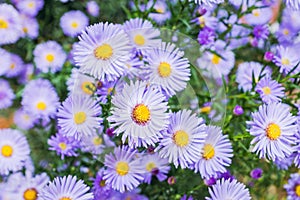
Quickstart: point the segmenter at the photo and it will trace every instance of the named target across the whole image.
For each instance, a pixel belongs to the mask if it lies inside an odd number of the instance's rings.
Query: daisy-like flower
[[[63,200],[93,200],[94,197],[92,193],[88,192],[90,188],[80,179],[78,181],[76,176],[67,175],[69,176],[59,177],[57,177],[51,182],[46,186],[43,189],[40,193],[39,198],[41,198],[41,200],[52,200],[56,199]]]
[[[189,62],[187,58],[183,58],[184,52],[180,51],[174,44],[166,43],[162,42],[161,45],[152,49],[147,52],[147,60],[149,64],[146,67],[148,75],[148,81],[158,86],[164,91],[166,92],[167,96],[173,96],[177,92],[181,91],[186,88],[187,83],[190,79],[190,73]]]
[[[10,171],[15,172],[22,169],[24,167],[25,163],[25,162],[28,158],[30,153],[30,149],[27,141],[26,138],[20,131],[11,129],[0,129],[0,138],[1,136],[0,145],[0,175],[8,175]]]
[[[35,124],[36,119],[35,117],[30,115],[21,108],[17,110],[14,114],[14,123],[20,128],[24,130],[29,130],[29,129],[34,127],[34,122]]]
[[[276,81],[271,79],[269,75],[267,75],[261,79],[257,84],[255,90],[255,91],[259,93],[261,98],[264,103],[278,102],[282,100],[280,99],[285,96],[284,93],[284,87]]]
[[[207,135],[206,131],[206,127],[203,119],[198,117],[189,110],[183,110],[176,113],[170,114],[170,123],[167,130],[163,131],[163,136],[159,144],[158,148],[155,149],[159,154],[162,158],[168,158],[169,162],[174,164],[177,169],[180,164],[181,168],[185,168],[189,165],[197,161],[201,153],[204,146],[205,139]]]
[[[71,95],[64,101],[58,111],[57,115],[58,121],[58,125],[61,129],[61,131],[64,135],[74,137],[79,140],[84,135],[92,135],[95,131],[95,129],[99,128],[102,121],[102,118],[99,117],[102,111],[101,106],[92,98],[84,96],[76,95]]]
[[[300,1],[298,0],[284,0],[285,4],[286,2],[287,7],[297,10],[300,10]]]
[[[277,159],[282,159],[291,155],[294,149],[291,145],[295,144],[295,134],[297,133],[296,118],[289,111],[290,109],[288,105],[280,103],[270,103],[269,105],[260,105],[258,112],[252,113],[252,121],[248,121],[247,124],[250,126],[249,133],[255,137],[251,142],[251,145],[255,145],[251,152],[256,152],[260,158],[265,158],[266,156],[274,161],[277,157]]]
[[[160,32],[158,29],[154,28],[151,22],[147,20],[144,20],[140,18],[135,18],[137,19],[129,19],[131,20],[125,22],[123,26],[123,28],[128,35],[130,40],[130,42],[134,50],[134,52],[143,53],[141,54],[145,53],[145,50],[150,49],[159,45],[161,41],[158,37],[160,36]]]
[[[0,45],[14,43],[19,39],[22,34],[22,29],[21,20],[19,14],[15,8],[11,5],[5,3],[1,3],[0,6],[0,36],[1,40],[0,41]]]
[[[144,170],[140,164],[140,160],[134,157],[138,151],[131,150],[126,146],[122,147],[116,147],[112,153],[105,155],[105,159],[104,164],[107,168],[104,173],[104,177],[102,177],[106,180],[106,184],[108,184],[114,189],[122,193],[126,190],[130,191],[134,189],[142,182],[144,178],[143,176]]]
[[[64,14],[60,19],[60,26],[62,29],[65,35],[72,37],[76,37],[79,34],[85,29],[85,27],[89,25],[89,20],[87,16],[82,12],[78,10],[72,10],[74,11],[69,11]]]
[[[265,6],[261,1],[259,2],[251,1],[249,2],[248,3],[248,7],[255,6],[256,8],[251,11],[251,13],[245,15],[244,19],[248,24],[255,25],[260,25],[267,24],[271,19],[273,13],[272,12],[272,8],[269,6]]]
[[[34,56],[34,61],[36,65],[36,67],[42,71],[44,73],[50,72],[54,73],[61,70],[66,59],[66,54],[62,48],[61,45],[54,41],[48,41],[37,45],[33,52]]]
[[[168,9],[167,3],[165,1],[161,0],[159,0],[155,1],[155,5],[153,0],[150,0],[147,5],[147,9],[150,9],[154,3],[153,9],[157,12],[152,12],[149,14],[149,18],[153,19],[157,24],[161,25],[167,20],[171,18],[171,13]]]
[[[128,56],[130,53],[130,49],[129,40],[127,34],[118,26],[113,24],[105,23],[99,23],[87,27],[85,31],[79,36],[79,40],[80,40],[74,48],[74,58],[76,65],[80,66],[80,70],[84,73],[89,74],[102,81],[106,79],[106,80],[110,81],[118,78],[123,74],[127,67],[124,63],[128,60]]]
[[[89,1],[88,3],[87,1],[86,9],[89,14],[94,17],[100,16],[99,15],[99,11],[100,9],[97,3],[98,2],[93,1]]]
[[[287,200],[300,200],[300,174],[298,173],[294,173],[292,174],[291,174],[287,184],[284,185],[284,189],[286,190],[287,194]]]
[[[38,22],[36,18],[32,18],[25,15],[21,15],[22,23],[23,37],[27,36],[28,37],[31,39],[34,39],[38,37],[39,31],[39,26]]]
[[[20,12],[32,17],[35,17],[42,8],[43,8],[44,4],[44,0],[22,0],[17,2],[16,6]]]
[[[93,191],[95,198],[95,199],[100,200],[105,200],[109,199],[110,196],[113,190],[112,190],[111,186],[106,184],[106,180],[104,179],[103,178],[105,170],[104,168],[101,168],[97,173],[93,183]]]
[[[145,82],[136,81],[135,83],[131,82],[130,85],[126,84],[121,92],[116,94],[112,99],[113,108],[111,113],[113,114],[107,119],[116,127],[115,133],[118,135],[123,133],[122,138],[123,143],[125,143],[127,136],[129,139],[129,145],[134,146],[138,145],[138,141],[139,139],[144,141],[143,146],[154,145],[158,140],[160,135],[160,131],[166,128],[168,124],[168,115],[166,112],[168,108],[167,103],[168,102],[164,102],[165,99],[162,93],[157,90],[147,86]]]
[[[2,79],[0,79],[0,110],[3,109],[10,107],[13,103],[13,99],[15,98],[15,95],[13,91],[10,86],[10,85],[6,80]]]
[[[5,50],[1,48],[0,49],[0,63],[1,61],[0,76],[1,76],[5,74],[6,74],[10,67],[11,63],[11,54],[9,53]],[[0,31],[1,33],[1,29]]]
[[[24,69],[24,64],[22,59],[19,55],[11,53],[11,55],[10,66],[5,75],[10,78],[13,77],[19,76],[22,72]]]
[[[61,155],[61,159],[63,160],[65,155],[69,157],[72,156],[77,156],[77,153],[75,152],[79,147],[79,141],[77,140],[73,137],[68,137],[60,133],[58,133],[54,136],[53,137],[52,135],[50,139],[48,139],[49,150],[51,150],[56,151],[57,155]]]
[[[170,169],[170,167],[167,159],[163,158],[160,157],[157,153],[153,153],[153,154],[144,155],[141,160],[141,165],[143,165],[145,169],[146,173],[144,175],[144,182],[150,184],[152,179],[152,176],[156,176],[157,178],[160,182],[165,180],[167,179],[167,175]]]
[[[200,172],[202,178],[208,178],[216,175],[218,171],[222,173],[227,171],[225,167],[229,166],[231,163],[231,158],[233,157],[233,153],[232,146],[229,139],[227,135],[223,135],[221,130],[222,129],[216,126],[208,126],[206,130],[207,134],[208,134],[205,140],[205,143],[199,158],[198,157],[198,161],[194,164],[195,172]]]
[[[51,83],[47,80],[43,79],[36,79],[38,80],[33,80],[31,81],[25,86],[22,97],[22,101],[21,103],[23,107],[25,112],[26,112],[30,115],[35,117],[36,118],[40,118],[45,120],[49,120],[49,118],[53,118],[55,116],[57,109],[59,105],[59,99],[57,94],[54,88]]]
[[[283,73],[287,73],[291,71],[300,61],[300,58],[297,51],[291,47],[287,46],[289,47],[278,46],[277,51],[277,52],[274,57],[273,61],[276,65],[280,67],[280,72]],[[298,66],[296,70],[293,71],[296,72],[300,71],[300,67]]]
[[[247,189],[244,184],[239,182],[235,179],[231,181],[232,180],[228,180],[222,179],[220,180],[218,180],[215,185],[212,186],[209,190],[210,197],[206,197],[206,200],[223,200],[227,199],[236,200],[250,200],[251,198],[248,187]]]
[[[210,6],[210,7],[214,5],[219,4],[224,2],[224,0],[189,0],[190,2],[193,1],[198,4],[203,5]]]

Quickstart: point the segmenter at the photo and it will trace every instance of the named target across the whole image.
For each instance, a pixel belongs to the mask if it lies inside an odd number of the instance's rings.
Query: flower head
[[[74,37],[81,33],[89,23],[88,17],[82,12],[78,10],[73,10],[65,13],[64,14],[60,19],[60,26],[62,29],[65,35],[72,37]]]
[[[10,86],[9,82],[3,79],[0,79],[0,110],[3,109],[10,107],[13,103],[13,99],[15,98],[15,95],[13,91]]]
[[[295,173],[291,174],[287,184],[284,185],[284,189],[286,190],[287,194],[287,200],[299,200],[300,198],[300,174],[298,173]]]

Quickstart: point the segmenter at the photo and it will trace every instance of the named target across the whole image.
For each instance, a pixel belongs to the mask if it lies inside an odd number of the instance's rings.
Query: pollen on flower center
[[[164,13],[164,9],[162,8],[156,8],[155,10],[157,11],[155,12],[159,12],[157,13],[163,14]]]
[[[101,180],[99,185],[102,187],[104,187],[106,184],[105,180]]]
[[[104,44],[100,46],[99,46],[94,50],[94,54],[97,59],[107,60],[108,59],[112,56],[113,52],[113,51],[112,47],[108,44]]]
[[[72,22],[71,25],[72,28],[77,28],[78,27],[78,23],[76,22]]]
[[[61,150],[65,150],[67,148],[67,144],[63,142],[59,143],[58,145]]]
[[[267,95],[271,94],[271,90],[270,87],[263,87],[262,89],[264,94]]]
[[[271,140],[275,140],[279,137],[281,133],[281,129],[280,128],[277,124],[273,123],[270,123],[266,129],[266,133],[268,138]]]
[[[96,89],[95,85],[91,82],[87,81],[86,81],[82,83],[81,88],[83,92],[89,95],[92,95]]]
[[[131,116],[134,122],[135,122],[140,125],[143,125],[147,123],[148,121],[149,123],[150,117],[150,111],[148,107],[146,105],[142,104],[137,104],[139,105],[135,106],[132,112],[132,116]]]
[[[129,166],[127,162],[126,162],[121,161],[117,163],[116,167],[116,171],[120,176],[124,176],[124,175],[128,174],[129,170]]]
[[[282,64],[285,65],[289,65],[290,63],[289,59],[285,58],[282,58],[281,61]]]
[[[1,149],[1,154],[5,157],[11,157],[13,153],[13,148],[9,145],[3,145]]]
[[[28,7],[31,8],[35,7],[34,6],[34,2],[30,2],[29,4],[28,2]]]
[[[300,185],[298,185],[295,187],[295,191],[296,195],[300,197]]]
[[[58,200],[73,200],[71,198],[67,197],[63,197]]]
[[[23,196],[24,200],[36,200],[37,198],[37,194],[38,194],[36,190],[37,189],[31,188],[29,189],[28,189],[24,192]]]
[[[45,103],[46,102],[41,101],[36,104],[36,108],[39,110],[44,111],[47,107]]]
[[[176,131],[173,137],[173,139],[176,145],[180,147],[185,147],[189,142],[189,136],[185,131],[181,130],[177,131]]]
[[[142,35],[138,34],[134,37],[134,41],[136,44],[141,46],[145,44],[145,39]]]
[[[152,169],[156,168],[156,166],[154,162],[149,162],[146,166],[146,170],[150,172],[152,171]]]
[[[260,15],[260,14],[259,10],[256,9],[252,11],[252,13],[255,17],[259,17]]]
[[[215,153],[214,147],[210,144],[205,144],[204,148],[203,149],[203,158],[207,160],[208,160],[214,157]]]
[[[169,77],[172,71],[171,66],[169,63],[165,62],[161,62],[159,66],[158,67],[158,72],[161,77],[166,78],[164,77]]]
[[[283,32],[284,35],[288,35],[289,34],[289,30],[288,29],[284,29]]]
[[[7,29],[8,27],[8,22],[6,20],[0,19],[0,29]]]
[[[103,142],[102,138],[101,138],[97,136],[93,138],[93,144],[96,146],[98,146],[102,144]]]
[[[74,122],[78,125],[84,123],[86,120],[86,113],[81,111],[79,112],[78,112],[74,114]]]
[[[47,54],[46,56],[46,60],[49,62],[53,62],[54,60],[54,55],[52,54]]]
[[[218,55],[214,54],[213,55],[211,61],[213,64],[219,64],[221,60],[221,59]]]

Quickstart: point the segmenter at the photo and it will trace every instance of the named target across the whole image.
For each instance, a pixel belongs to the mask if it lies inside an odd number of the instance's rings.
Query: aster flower
[[[277,51],[277,53],[275,54],[273,62],[278,66],[280,67],[280,72],[283,73],[288,73],[299,63],[300,59],[300,58],[297,51],[291,47],[288,47],[278,46]],[[298,71],[297,69],[293,72],[298,72],[300,69],[298,66]]]
[[[50,72],[54,73],[61,70],[66,59],[66,54],[62,48],[60,44],[59,44],[55,41],[47,41],[36,46],[33,52],[34,57],[34,61],[36,65],[36,67],[42,71],[44,73]]]
[[[13,103],[13,99],[15,98],[15,95],[13,91],[10,86],[10,85],[6,80],[2,79],[0,79],[0,110],[3,109],[10,107]]]
[[[253,25],[259,25],[266,24],[271,20],[272,14],[272,10],[270,6],[265,6],[261,1],[257,2],[253,1],[249,1],[251,2],[248,2],[248,7],[250,7],[255,6],[256,8],[251,11],[251,13],[245,15],[245,19],[246,23]]]
[[[293,153],[289,156],[284,158],[278,159],[277,157],[274,162],[274,163],[278,169],[283,170],[288,170],[288,169],[293,163],[294,161],[296,166],[297,166],[297,161],[296,163],[297,159],[296,158],[297,156],[295,152]],[[297,143],[297,140],[296,141]]]
[[[292,174],[291,174],[287,184],[284,185],[284,189],[286,190],[287,194],[287,200],[300,200],[300,174],[298,173],[294,173]]]
[[[146,172],[144,175],[144,182],[150,184],[152,179],[152,176],[156,176],[159,181],[161,182],[167,179],[167,175],[171,167],[169,166],[168,159],[161,158],[157,153],[155,153],[151,154],[143,155],[140,162],[144,167]]]
[[[267,25],[258,25],[254,27],[253,30],[253,34],[256,39],[268,39],[269,32],[268,27]]]
[[[134,52],[145,54],[145,50],[150,49],[159,45],[161,40],[158,37],[160,36],[160,32],[158,29],[154,28],[151,22],[147,20],[144,20],[140,18],[135,18],[137,19],[129,19],[131,20],[125,22],[123,26],[124,31],[128,34],[130,42],[133,48]]]
[[[254,179],[258,179],[262,176],[263,170],[260,168],[256,168],[254,169],[250,172],[250,176]]]
[[[17,126],[18,127],[24,130],[28,130],[34,127],[34,122],[35,124],[36,119],[35,117],[30,115],[21,108],[14,113],[14,122]]]
[[[108,169],[104,172],[104,178],[109,185],[114,189],[122,193],[126,190],[130,191],[137,187],[143,180],[143,173],[144,171],[140,163],[139,159],[134,159],[137,151],[131,150],[125,146],[121,147],[116,147],[113,153],[105,155],[105,159],[104,164]]]
[[[82,96],[76,95],[71,95],[64,101],[58,111],[57,115],[58,121],[58,125],[61,129],[61,131],[64,135],[74,137],[79,140],[84,135],[92,135],[95,131],[95,129],[99,128],[103,118],[98,117],[101,114],[102,110],[99,104],[93,99],[89,97]]]
[[[285,96],[284,93],[284,87],[276,81],[271,79],[270,76],[267,75],[261,79],[257,84],[255,88],[255,91],[259,93],[261,98],[264,103],[278,102],[282,100],[280,99]]]
[[[159,87],[165,92],[167,96],[173,96],[177,92],[181,91],[186,88],[187,83],[190,79],[190,73],[189,62],[187,58],[183,58],[184,52],[180,51],[174,44],[161,42],[161,45],[147,52],[148,57],[147,58],[147,62],[150,63],[146,66],[148,82],[153,83]]]
[[[62,29],[65,35],[72,37],[76,37],[79,34],[85,29],[85,27],[89,25],[89,20],[87,16],[82,12],[78,10],[72,10],[74,11],[69,11],[65,13],[64,14],[60,19],[60,26]]]
[[[22,169],[24,167],[26,159],[28,159],[30,153],[30,149],[27,141],[26,138],[20,131],[11,129],[0,129],[0,138],[1,136],[0,145],[0,151],[1,149],[0,158],[0,175],[8,175],[10,171],[15,172]]]
[[[17,2],[16,6],[20,12],[32,17],[35,17],[42,8],[43,8],[44,4],[44,0],[22,0]]]
[[[200,31],[198,35],[198,38],[197,39],[200,45],[210,46],[211,45],[214,43],[216,37],[216,33],[211,29],[207,27],[206,27],[201,30]]]
[[[26,112],[30,115],[40,119],[49,120],[49,118],[53,118],[59,105],[59,99],[57,94],[54,88],[51,83],[47,80],[41,79],[36,79],[38,80],[33,80],[31,81],[25,86],[22,97],[22,101],[21,103],[23,107],[25,112]]]
[[[207,178],[216,175],[216,172],[226,172],[226,167],[231,164],[231,158],[233,157],[233,153],[232,146],[229,139],[227,135],[222,134],[221,128],[214,126],[208,126],[206,130],[207,136],[205,139],[204,146],[200,155],[200,156],[193,166],[196,172],[200,172],[202,178]]]
[[[249,133],[255,137],[251,142],[251,145],[255,145],[251,152],[256,152],[260,158],[265,158],[266,156],[274,161],[276,158],[280,159],[284,158],[288,156],[292,153],[294,149],[291,145],[295,144],[295,135],[297,130],[297,126],[295,125],[296,117],[292,116],[289,110],[289,106],[285,104],[279,103],[270,103],[269,105],[260,105],[258,112],[252,113],[252,121],[249,121],[246,123],[250,126]]]
[[[191,20],[192,23],[196,23],[197,24],[202,28],[209,28],[213,30],[215,30],[217,26],[218,22],[218,19],[214,16],[212,16],[212,12],[208,11],[205,12],[205,13],[200,16],[195,18],[196,19]]]
[[[237,200],[249,200],[251,199],[249,191],[245,186],[244,184],[239,182],[236,180],[231,180],[233,181],[228,180],[220,179],[222,180],[218,180],[216,184],[212,186],[209,190],[210,197],[206,197],[206,200],[222,200],[226,199]]]
[[[39,31],[39,26],[38,22],[36,18],[32,18],[25,15],[21,15],[22,24],[23,36],[24,37],[26,36],[30,38],[30,39],[34,39],[38,37]]]
[[[198,157],[201,153],[204,146],[205,139],[207,135],[205,126],[203,118],[199,118],[189,110],[183,110],[176,113],[170,114],[170,123],[167,129],[162,132],[163,136],[160,141],[159,146],[155,149],[159,154],[162,158],[168,158],[169,162],[174,164],[177,169],[179,164],[182,168],[186,168],[190,164],[197,161]]]
[[[131,82],[130,85],[124,85],[124,89],[119,93],[113,96],[112,101],[113,107],[111,113],[113,114],[108,119],[112,124],[113,127],[117,127],[114,132],[118,135],[123,133],[122,138],[124,144],[127,138],[129,138],[129,145],[134,146],[139,145],[138,139],[144,141],[143,146],[154,145],[158,140],[161,130],[165,129],[168,123],[168,115],[166,112],[168,108],[167,103],[168,102],[164,102],[164,96],[158,90],[147,87],[146,82],[135,81],[137,82]]]
[[[224,2],[224,0],[189,0],[190,2],[193,1],[196,3],[201,5],[212,6],[216,4],[219,4]]]
[[[88,1],[86,7],[87,11],[91,16],[96,17],[99,15],[99,11],[100,9],[98,5],[95,1]]]
[[[4,75],[9,69],[11,65],[11,54],[9,53],[5,50],[1,48],[0,49],[0,59],[1,65],[0,72],[0,76]]]
[[[0,41],[0,45],[14,43],[19,39],[22,33],[22,29],[21,20],[19,14],[15,8],[11,5],[5,3],[1,3],[0,6],[0,36],[1,40]]]
[[[129,40],[127,34],[118,26],[113,24],[105,23],[99,23],[87,27],[85,31],[79,36],[79,40],[80,40],[74,48],[74,58],[76,65],[80,66],[80,70],[84,73],[87,73],[102,81],[106,79],[107,81],[115,80],[125,73],[124,72],[127,67],[125,63],[128,59],[130,49]]]
[[[93,194],[89,192],[89,187],[82,181],[84,180],[77,180],[77,178],[78,177],[69,175],[67,176],[61,177],[57,177],[51,182],[48,185],[44,187],[39,196],[42,200],[50,200],[57,199],[70,200],[68,199],[77,200],[93,200]]]
[[[298,0],[284,0],[285,4],[286,2],[287,7],[297,10],[299,10],[300,8],[300,1]]]
[[[243,108],[239,105],[236,105],[233,110],[233,114],[239,116],[237,115],[242,115],[244,112]]]
[[[19,55],[11,53],[10,56],[11,57],[10,62],[10,66],[7,71],[5,75],[5,76],[10,78],[18,76],[21,74],[24,68],[24,64],[22,59]]]
[[[104,179],[103,178],[105,170],[106,169],[102,168],[97,172],[96,177],[93,181],[93,191],[95,198],[93,199],[102,200],[108,200],[111,195],[113,191],[111,187],[112,186],[110,186],[106,184],[106,180]]]
[[[152,0],[150,0],[146,6],[149,9],[153,4],[155,5],[153,7],[153,8],[156,12],[157,13],[152,12],[149,14],[149,18],[150,18],[156,22],[156,23],[160,25],[164,23],[167,20],[171,18],[171,13],[168,9],[166,2],[162,0],[158,0],[154,3],[154,1]]]

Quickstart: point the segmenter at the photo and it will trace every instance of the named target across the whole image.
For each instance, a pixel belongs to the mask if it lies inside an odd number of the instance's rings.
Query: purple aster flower
[[[273,60],[274,56],[275,55],[271,52],[265,52],[264,56],[264,60],[269,62]]]
[[[51,136],[50,140],[49,138],[48,140],[49,150],[51,150],[56,151],[57,155],[61,155],[61,159],[63,160],[65,156],[72,157],[70,156],[75,156],[79,155],[75,152],[79,147],[79,141],[72,137],[68,137],[60,133],[58,133],[54,136]]]
[[[193,1],[198,4],[202,5],[203,3],[203,5],[212,7],[214,5],[219,4],[224,2],[224,0],[190,0],[188,1]]]
[[[262,176],[263,170],[260,168],[256,168],[254,169],[250,172],[250,176],[254,179],[258,179]]]
[[[278,46],[276,56],[275,54],[273,62],[280,67],[280,72],[283,73],[287,73],[289,72],[299,63],[300,59],[299,55],[297,51],[291,47],[288,47]],[[300,69],[299,65],[296,70],[293,72],[298,72]]]
[[[90,74],[101,81],[107,80],[110,81],[115,80],[124,74],[127,67],[125,63],[128,59],[128,56],[130,53],[131,46],[129,44],[129,39],[126,33],[117,25],[106,23],[99,23],[87,27],[85,31],[79,36],[79,42],[74,47],[74,58],[76,65],[80,66],[80,70],[84,73]]]
[[[58,121],[58,125],[61,129],[62,134],[73,137],[77,139],[81,139],[83,135],[92,135],[100,126],[102,119],[100,116],[102,112],[102,108],[93,98],[84,96],[75,95],[71,95],[63,102],[58,111],[57,115]]]
[[[33,52],[34,57],[34,61],[36,65],[36,67],[44,73],[45,73],[49,72],[54,73],[61,70],[65,61],[66,61],[66,54],[62,48],[60,44],[59,44],[55,41],[47,41],[36,46]]]
[[[97,172],[96,177],[93,181],[93,186],[94,200],[108,200],[111,195],[113,191],[111,187],[112,186],[110,186],[106,184],[106,180],[104,179],[103,178],[105,170],[106,169],[102,168]]]
[[[31,39],[34,39],[38,37],[39,33],[39,26],[38,22],[36,18],[32,18],[25,15],[21,15],[22,23],[23,37],[27,36],[28,37]]]
[[[182,200],[193,200],[193,197],[192,196],[188,196],[185,194],[179,199]]]
[[[13,91],[10,86],[9,82],[3,79],[0,79],[0,110],[3,109],[10,107],[13,103],[13,99],[15,98],[15,95]]]
[[[5,50],[1,48],[0,49],[0,63],[1,61],[0,76],[1,76],[7,73],[7,71],[9,71],[11,64],[11,53],[10,53]]]
[[[296,121],[296,117],[291,115],[289,106],[285,104],[279,103],[272,103],[265,105],[265,104],[260,106],[258,111],[252,114],[252,121],[248,121],[247,123],[250,127],[249,132],[255,138],[251,141],[251,145],[254,145],[252,152],[256,152],[261,159],[266,157],[275,161],[276,158],[281,159],[291,155],[294,150],[291,145],[295,144],[295,135],[297,131]]]
[[[170,119],[170,123],[167,130],[162,131],[163,136],[159,142],[159,146],[155,149],[159,154],[162,158],[168,158],[169,162],[174,164],[177,169],[179,164],[182,168],[186,168],[190,164],[194,163],[198,160],[204,146],[205,139],[207,135],[206,131],[206,127],[203,119],[198,117],[189,110],[182,110],[176,113],[171,113],[169,117]]]
[[[253,29],[253,35],[254,35],[256,39],[268,39],[269,31],[269,30],[268,26],[264,24],[265,25],[256,25]]]
[[[284,185],[284,189],[286,190],[287,194],[287,200],[300,200],[300,174],[298,173],[294,173],[292,174],[291,174],[287,184]]]
[[[5,3],[1,3],[0,6],[0,36],[1,40],[0,41],[0,45],[14,43],[21,37],[22,33],[22,29],[21,20],[19,14],[15,8],[11,5]]]
[[[279,27],[275,34],[280,44],[284,46],[291,45],[292,45],[294,40],[298,33],[298,31],[295,31],[291,25],[290,22],[282,22]]]
[[[94,197],[92,193],[88,192],[90,188],[80,179],[78,181],[76,176],[67,175],[69,176],[59,177],[57,177],[51,182],[46,186],[44,187],[39,196],[41,199],[46,200],[60,199],[61,200],[93,200]]]
[[[284,0],[285,4],[286,2],[287,7],[297,10],[299,10],[300,8],[300,1],[298,0]]]
[[[285,96],[284,91],[284,87],[276,81],[271,79],[269,75],[267,75],[261,79],[257,84],[255,88],[255,91],[259,93],[261,98],[263,102],[267,104],[273,102],[280,102],[282,97],[284,97]]]
[[[27,63],[29,64],[25,64],[24,63],[22,72],[18,78],[18,82],[21,84],[26,84],[31,80],[32,80],[34,76],[38,74],[39,73],[35,73],[35,68],[33,64],[31,63]]]
[[[75,37],[79,34],[89,25],[89,20],[87,16],[82,12],[78,10],[74,10],[64,13],[64,14],[60,19],[60,26],[62,29],[65,35],[72,37]]]
[[[99,97],[98,98],[100,102],[105,104],[106,102],[107,104],[107,97],[116,94],[116,86],[119,81],[117,80],[115,81],[110,81],[102,83],[101,88],[99,88],[96,92],[96,93]],[[123,91],[121,90],[119,91],[117,92],[119,92]]]
[[[25,14],[31,17],[35,17],[42,8],[43,8],[44,4],[44,0],[22,0],[17,2],[16,6],[20,12]]]
[[[201,28],[206,28],[206,27],[211,29],[214,30],[216,29],[218,23],[218,19],[214,16],[212,16],[212,12],[208,12],[208,10],[206,13],[190,21],[193,23],[194,23],[198,24]]]
[[[242,115],[244,112],[243,108],[239,105],[236,105],[233,110],[233,114],[239,116],[237,115]]]
[[[215,176],[217,172],[225,172],[227,171],[225,167],[229,166],[231,163],[231,158],[233,157],[233,153],[232,146],[229,139],[227,135],[223,135],[220,127],[214,126],[207,126],[206,130],[207,136],[205,139],[204,146],[200,155],[197,160],[193,166],[195,172],[200,172],[201,178],[207,178],[213,176]]]
[[[293,163],[294,161],[296,164],[294,165],[297,165],[296,161],[297,160],[296,157],[297,156],[296,153],[292,153],[290,156],[280,159],[276,158],[274,162],[274,163],[277,167],[278,169],[283,170],[288,170],[288,169]],[[297,140],[296,141],[297,143]]]
[[[297,33],[300,29],[300,21],[298,20],[300,16],[300,12],[297,10],[289,8],[286,8],[283,10],[282,17],[281,25],[285,25],[289,26],[292,31]]]
[[[112,200],[122,199],[127,200],[148,200],[148,198],[146,196],[139,194],[140,190],[138,189],[136,189],[132,191],[127,191],[120,195],[120,197],[113,195],[113,199]],[[114,197],[119,197],[115,199],[114,198]]]
[[[210,178],[205,178],[204,181],[205,185],[210,186],[214,185],[216,183],[217,179],[218,178],[212,177],[208,177]]]
[[[24,134],[17,130],[9,129],[0,129],[0,139],[1,137],[0,144],[0,175],[7,175],[11,172],[15,172],[20,170],[25,166],[25,162],[28,158],[30,153],[30,149],[28,143]]]
[[[166,2],[162,0],[157,0],[154,5],[153,8],[156,12],[157,13],[151,12],[148,17],[155,21],[157,24],[161,25],[167,20],[171,18],[171,13],[168,9]],[[152,0],[150,0],[146,6],[148,9],[153,6],[154,1]]]
[[[168,184],[170,185],[174,185],[176,182],[176,178],[174,176],[170,176],[167,180]]]
[[[222,200],[226,199],[237,200],[242,200],[240,199],[246,200],[250,200],[251,198],[248,187],[247,189],[244,184],[239,182],[236,180],[231,180],[233,181],[222,179],[220,180],[218,180],[217,183],[210,188],[209,189],[209,193],[211,197],[206,197],[206,200]]]
[[[16,54],[11,53],[10,67],[9,68],[5,75],[5,76],[10,78],[18,76],[21,74],[24,68],[24,64],[22,58]]]
[[[131,150],[125,146],[121,147],[116,147],[112,153],[105,155],[105,159],[104,164],[108,169],[104,172],[104,178],[109,185],[114,189],[122,193],[126,191],[124,190],[130,191],[134,189],[142,182],[144,178],[143,176],[144,170],[140,164],[140,160],[134,157],[137,151]]]
[[[245,21],[251,25],[261,25],[266,24],[271,20],[272,14],[272,8],[269,6],[264,6],[262,2],[261,1],[257,2],[253,1],[250,1],[248,5],[248,7],[255,6],[256,8],[251,11],[251,13],[245,15]]]
[[[34,127],[34,124],[36,120],[37,119],[33,118],[35,117],[30,115],[21,108],[17,110],[14,114],[14,122],[17,126],[18,127],[24,130],[28,130]]]
[[[35,118],[40,118],[45,120],[49,120],[49,118],[53,118],[56,114],[57,109],[59,105],[59,99],[57,94],[54,88],[51,83],[47,80],[41,79],[36,79],[38,80],[33,80],[31,81],[25,86],[22,97],[22,101],[21,103],[23,107],[24,111]]]
[[[92,16],[95,17],[99,16],[99,11],[100,9],[97,3],[98,2],[92,1],[88,1],[90,2],[87,2],[86,8],[88,13]]]
[[[214,43],[216,36],[216,35],[215,31],[207,27],[206,27],[201,30],[200,31],[198,35],[198,38],[197,39],[200,45],[210,46],[211,45]]]

